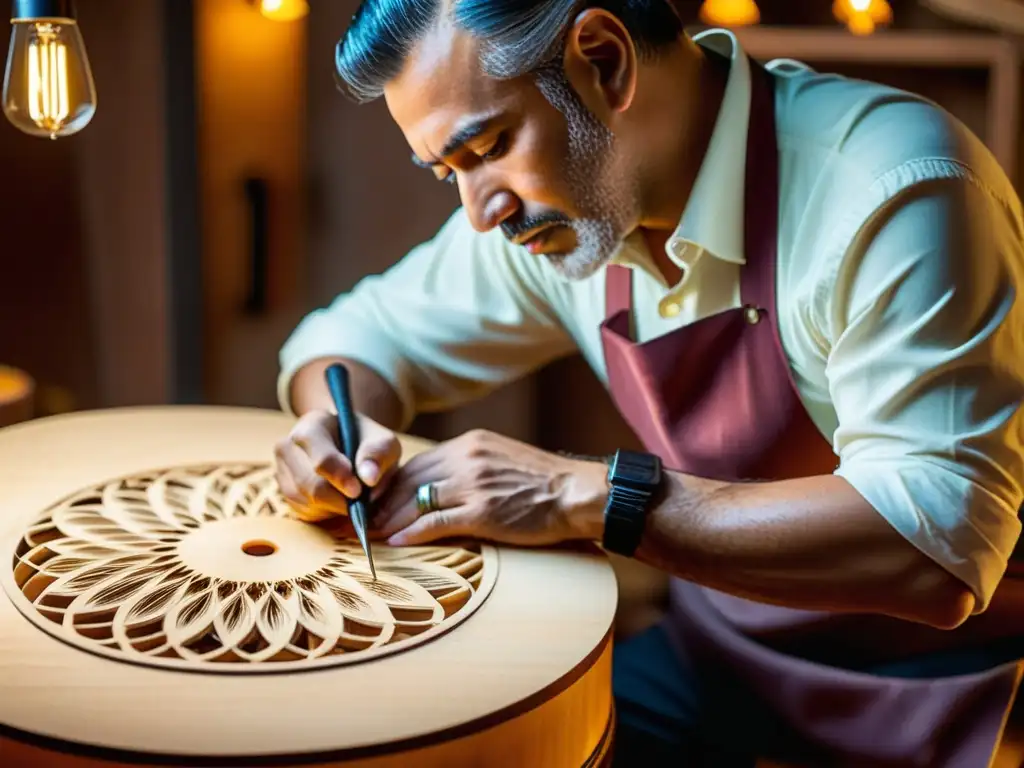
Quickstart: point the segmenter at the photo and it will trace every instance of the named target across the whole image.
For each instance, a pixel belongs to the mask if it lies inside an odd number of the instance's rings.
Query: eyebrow
[[[491,126],[494,121],[494,116],[490,116],[473,120],[453,133],[443,147],[440,153],[441,158],[447,157],[453,154],[465,144],[485,133]],[[442,160],[423,160],[413,153],[412,162],[419,167],[429,169],[441,164]]]

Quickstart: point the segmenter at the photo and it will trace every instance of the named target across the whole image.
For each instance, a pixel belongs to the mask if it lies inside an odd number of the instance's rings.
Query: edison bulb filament
[[[76,133],[90,122],[96,110],[96,92],[84,44],[77,24],[72,18],[13,18],[11,41],[3,83],[3,111],[8,120],[17,128],[27,134],[54,139]]]

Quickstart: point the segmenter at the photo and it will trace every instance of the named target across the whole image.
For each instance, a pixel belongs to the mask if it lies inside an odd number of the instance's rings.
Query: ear
[[[612,120],[615,114],[627,111],[634,97],[637,78],[637,57],[631,36],[618,18],[603,9],[588,9],[577,17],[567,36],[563,63],[568,80],[588,109],[604,123]]]

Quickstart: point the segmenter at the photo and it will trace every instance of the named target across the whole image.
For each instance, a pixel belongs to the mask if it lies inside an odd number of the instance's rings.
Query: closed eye
[[[497,160],[507,152],[509,145],[507,132],[499,134],[491,148],[477,156],[482,160],[487,161]],[[444,167],[444,174],[438,177],[440,181],[453,185],[457,183],[457,178],[455,173],[450,168]]]
[[[507,133],[503,133],[499,134],[491,148],[486,152],[479,156],[486,160],[493,160],[499,158],[507,151],[508,145],[508,138]]]

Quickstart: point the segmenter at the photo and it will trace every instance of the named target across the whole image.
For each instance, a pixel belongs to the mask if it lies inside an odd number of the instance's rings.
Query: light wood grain
[[[284,675],[204,674],[133,664],[83,651],[28,621],[4,593],[0,599],[0,754],[13,765],[94,766],[145,761],[137,755],[165,757],[180,765],[278,756],[283,764],[352,765],[379,768],[401,765],[580,766],[600,754],[612,716],[610,633],[616,605],[616,583],[607,559],[595,551],[497,549],[499,568],[489,596],[460,625],[419,646],[368,661]],[[41,512],[66,496],[101,481],[159,467],[272,461],[273,443],[292,423],[280,413],[244,409],[159,407],[82,413],[31,422],[0,431],[0,567],[10,569],[16,544]],[[408,456],[428,445],[411,439],[402,441]],[[37,739],[58,739],[67,745],[62,751]]]
[[[331,522],[313,526],[298,519],[282,496],[271,465],[263,463],[215,463],[138,472],[96,483],[60,500],[31,522],[16,544],[13,570],[0,569],[0,584],[24,616],[46,632],[81,649],[120,660],[189,671],[248,674],[302,671],[314,667],[363,662],[429,641],[468,618],[488,596],[497,578],[499,557],[493,547],[473,543],[397,548],[376,545],[376,578],[359,543],[332,530]]]

